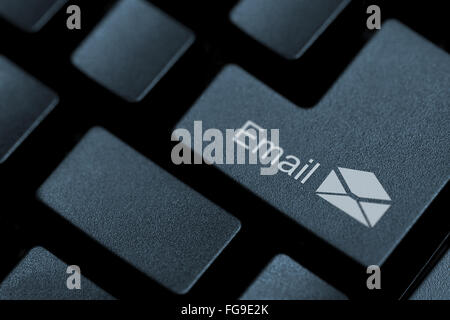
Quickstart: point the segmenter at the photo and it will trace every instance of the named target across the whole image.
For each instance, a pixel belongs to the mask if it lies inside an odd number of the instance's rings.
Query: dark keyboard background
[[[450,20],[445,9],[446,1],[353,1],[300,59],[288,62],[255,41],[231,24],[227,14],[238,1],[183,1],[155,0],[151,2],[192,30],[196,35],[196,42],[140,103],[132,104],[125,102],[79,72],[70,62],[70,55],[113,5],[115,1],[73,1],[68,4],[79,4],[82,11],[82,31],[69,31],[65,26],[67,16],[63,8],[39,33],[27,34],[0,19],[2,34],[1,53],[59,94],[60,102],[56,108],[0,168],[0,193],[2,197],[0,212],[0,279],[4,278],[32,246],[41,245],[69,264],[79,264],[84,275],[117,298],[237,299],[275,254],[285,253],[351,298],[399,298],[439,246],[448,247],[448,241],[443,241],[449,231],[448,206],[448,185],[437,197],[382,268],[382,291],[367,291],[365,269],[299,226],[214,168],[206,166],[174,166],[170,159],[171,144],[170,135],[174,126],[226,63],[235,63],[299,106],[305,108],[312,108],[375,32],[366,29],[367,5],[376,4],[382,7],[382,19],[395,18],[450,53]],[[86,236],[35,200],[35,192],[90,127],[102,126],[156,163],[239,219],[244,227],[189,292],[183,296],[176,296],[160,286]]]

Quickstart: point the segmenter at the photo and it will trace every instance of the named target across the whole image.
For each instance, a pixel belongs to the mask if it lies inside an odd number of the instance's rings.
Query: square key
[[[26,73],[6,58],[0,55],[0,163],[3,163],[20,144],[56,105],[60,99],[54,92]]]
[[[57,213],[114,253],[150,277],[176,293],[186,293],[231,240],[240,228],[240,222],[235,218],[171,175],[103,129],[94,127],[88,133],[38,190],[38,198]]]
[[[143,99],[146,95],[190,46],[194,40],[194,34],[185,27],[155,7],[141,0],[122,0],[95,29],[73,54],[72,59],[73,64],[88,76],[117,95],[130,102],[137,102]]]
[[[0,0],[0,15],[13,24],[23,30],[29,32],[37,32],[53,17],[55,13],[63,7],[67,0]]]

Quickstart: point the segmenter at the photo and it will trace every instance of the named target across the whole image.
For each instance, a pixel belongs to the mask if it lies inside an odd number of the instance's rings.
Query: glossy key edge
[[[48,8],[44,14],[35,21],[33,25],[29,26],[25,26],[25,25],[17,22],[5,15],[0,15],[5,21],[19,29],[24,32],[31,33],[36,33],[40,31],[56,14],[69,0],[57,0]]]
[[[6,162],[8,159],[14,152],[31,134],[60,102],[60,98],[53,90],[29,73],[21,68],[12,61],[0,54],[0,59],[12,65],[17,71],[30,78],[41,86],[46,90],[53,95],[53,99],[50,103],[40,114],[20,137],[9,149],[0,159],[0,165]]]

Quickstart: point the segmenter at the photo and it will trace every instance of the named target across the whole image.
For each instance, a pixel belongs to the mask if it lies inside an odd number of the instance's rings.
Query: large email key
[[[364,265],[375,264],[381,265],[448,181],[450,169],[450,58],[447,53],[396,21],[388,21],[352,62],[334,85],[314,108],[303,109],[291,103],[238,67],[229,65],[218,76],[175,128],[193,129],[194,121],[201,120],[203,128],[217,128],[223,132],[227,129],[239,129],[237,140],[248,145],[261,129],[279,129],[278,172],[273,175],[261,175],[260,166],[249,164],[215,164],[219,169],[304,227]],[[198,144],[192,147],[196,153],[202,152]]]

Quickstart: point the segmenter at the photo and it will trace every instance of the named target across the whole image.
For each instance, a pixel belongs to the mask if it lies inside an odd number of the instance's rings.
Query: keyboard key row
[[[36,247],[31,250],[14,269],[0,284],[0,300],[111,300],[116,299],[82,275],[82,270],[76,265],[69,266],[42,247]],[[339,300],[348,299],[344,295],[285,255],[278,255],[271,261],[240,298],[242,300]]]
[[[82,275],[80,269],[80,278],[71,280],[75,269],[69,269],[68,265],[64,263],[43,248],[35,247],[26,256],[0,284],[0,300],[108,300],[115,299]],[[241,300],[347,300],[346,296],[287,256],[282,254],[274,257],[240,297]],[[448,300],[450,293],[448,277],[448,271],[450,267],[450,251],[447,252],[413,293],[410,299],[415,300]]]
[[[117,4],[82,43],[72,55],[72,63],[86,75],[115,94],[130,102],[141,101],[195,41],[194,33],[145,0],[120,0]],[[288,59],[294,59],[303,54],[327,27],[348,4],[350,0],[322,0],[313,2],[305,0],[287,0],[282,2],[245,0],[240,2],[231,13],[230,18],[241,29]],[[0,14],[14,24],[27,31],[37,31],[68,1],[64,0],[49,0],[15,1],[0,1]]]

